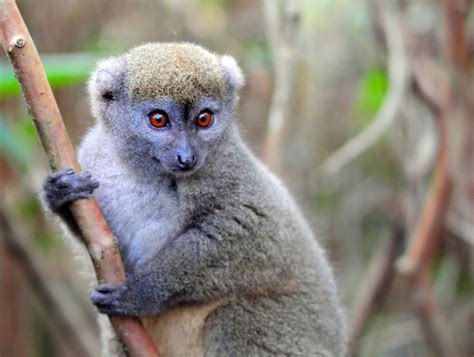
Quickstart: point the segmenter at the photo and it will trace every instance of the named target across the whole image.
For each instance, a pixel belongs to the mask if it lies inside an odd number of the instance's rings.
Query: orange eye
[[[156,111],[149,114],[148,117],[151,125],[156,128],[161,128],[165,127],[169,125],[169,119],[166,113],[162,111]]]
[[[213,115],[211,111],[207,110],[205,110],[199,114],[196,120],[197,127],[198,126],[202,128],[206,128],[212,125],[213,121]]]

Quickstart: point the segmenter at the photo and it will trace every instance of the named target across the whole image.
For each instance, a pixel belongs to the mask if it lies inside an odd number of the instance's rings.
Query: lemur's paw
[[[68,168],[63,171],[49,174],[43,183],[44,197],[49,207],[52,211],[57,211],[67,204],[78,199],[90,197],[95,189],[99,187],[99,182],[91,177],[93,176],[87,171],[76,173],[70,168]]]
[[[128,305],[125,300],[125,293],[127,290],[127,285],[124,282],[115,284],[113,283],[102,284],[96,287],[91,293],[90,297],[92,302],[98,309],[100,313],[111,315],[130,315],[130,311],[127,308]]]

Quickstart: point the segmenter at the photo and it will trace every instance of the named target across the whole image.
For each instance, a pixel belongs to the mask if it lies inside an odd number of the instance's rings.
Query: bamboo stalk
[[[55,171],[71,167],[76,171],[80,171],[80,166],[75,157],[75,152],[68,136],[52,91],[48,83],[38,52],[19,11],[14,0],[0,0],[0,41],[12,65],[23,92],[25,100],[48,158],[51,169]],[[70,209],[81,233],[82,238],[89,250],[99,282],[119,282],[124,280],[125,276],[117,241],[107,224],[94,198],[75,201],[70,205]],[[109,318],[117,333],[125,344],[130,356],[159,356],[158,352],[138,318],[113,316]]]

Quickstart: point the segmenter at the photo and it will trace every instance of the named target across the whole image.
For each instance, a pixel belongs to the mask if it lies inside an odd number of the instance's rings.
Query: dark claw
[[[98,306],[101,305],[105,305],[109,304],[113,305],[118,303],[114,300],[114,297],[106,293],[102,293],[95,290],[95,291],[92,292],[90,296],[93,303]]]
[[[98,181],[94,179],[93,180],[92,178],[91,183],[94,189],[99,187],[100,185],[99,181]]]

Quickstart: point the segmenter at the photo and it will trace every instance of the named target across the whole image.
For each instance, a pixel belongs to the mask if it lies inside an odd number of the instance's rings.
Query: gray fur
[[[314,356],[343,356],[345,343],[344,322],[339,306],[334,280],[325,256],[287,190],[250,152],[242,142],[233,119],[233,110],[237,100],[237,91],[243,83],[243,75],[233,59],[212,54],[197,46],[174,44],[149,44],[132,50],[124,56],[102,62],[91,78],[90,88],[93,111],[99,120],[84,139],[79,152],[80,163],[101,184],[94,193],[109,225],[120,242],[121,252],[128,276],[124,283],[101,285],[92,292],[91,298],[102,313],[158,318],[169,311],[220,300],[224,302],[207,316],[201,331],[203,354],[210,356],[254,356],[277,355]],[[216,96],[199,86],[188,88],[189,98],[171,88],[169,95],[153,88],[141,97],[138,90],[130,90],[130,80],[134,87],[159,86],[161,71],[152,67],[149,77],[131,72],[127,66],[136,69],[149,63],[149,57],[142,54],[161,49],[179,54],[179,60],[189,64],[198,55],[209,55],[211,69],[193,67],[192,73],[179,73],[192,83],[207,77],[221,87],[213,90]],[[170,115],[171,125],[165,129],[153,129],[147,123],[147,113],[155,109],[165,110]],[[176,165],[176,155],[184,146],[198,158],[193,170],[181,171]],[[215,112],[213,125],[206,129],[196,129],[195,118],[205,107]]]

